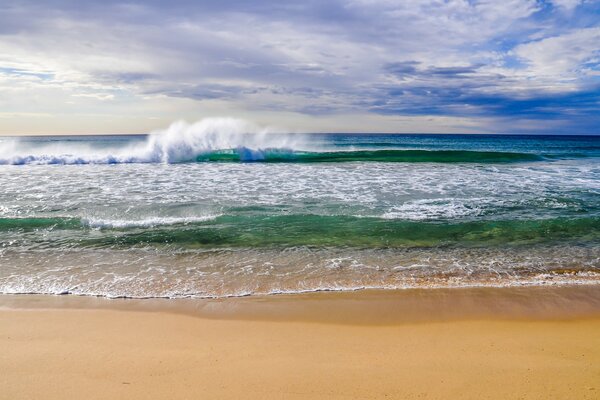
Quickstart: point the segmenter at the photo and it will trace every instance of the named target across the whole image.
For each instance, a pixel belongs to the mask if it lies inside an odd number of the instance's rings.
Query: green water
[[[600,137],[564,137],[436,135],[372,135],[244,136],[201,132],[187,135],[114,137],[27,138],[0,142],[0,214],[0,293],[64,293],[116,297],[212,297],[369,288],[412,288],[600,283]]]
[[[273,149],[254,153],[236,149],[230,149],[197,155],[196,162],[231,162],[248,161],[272,163],[287,163],[291,162],[302,163],[363,162],[425,162],[448,163],[502,163],[532,161],[538,161],[543,159],[542,155],[524,153],[480,151],[440,150],[435,151],[429,150],[364,150],[356,151],[316,152],[289,151]]]
[[[542,243],[600,243],[600,217],[576,218],[572,219],[562,218],[539,220],[514,220],[455,222],[423,222],[340,216],[298,215],[256,216],[224,216],[205,222],[152,227],[135,227],[102,229],[90,228],[82,221],[71,218],[48,218],[0,219],[0,232],[10,233],[15,237],[21,236],[33,242],[43,238],[44,241],[61,245],[66,241],[76,246],[88,247],[162,245],[167,245],[183,248],[248,247],[288,247],[292,246],[390,248],[448,246],[476,246],[523,245]]]

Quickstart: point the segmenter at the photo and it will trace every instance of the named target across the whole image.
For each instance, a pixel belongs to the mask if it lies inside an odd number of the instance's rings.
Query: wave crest
[[[80,221],[83,225],[91,228],[106,229],[147,228],[169,225],[184,225],[209,221],[216,219],[220,215],[206,215],[204,216],[176,217],[153,217],[142,219],[132,219],[128,220],[124,219],[111,219],[85,218]]]
[[[294,135],[272,135],[267,128],[262,128],[245,120],[230,118],[209,118],[190,125],[182,121],[172,124],[167,130],[155,132],[149,136],[146,145],[145,153],[151,155],[151,162],[163,162],[167,163],[196,161],[199,156],[220,150],[235,149],[242,160],[259,160],[264,158],[264,150],[270,148],[289,149],[296,148],[299,144],[299,137]]]
[[[0,164],[22,165],[27,164],[105,164],[138,163],[227,162],[308,163],[371,162],[404,162],[465,163],[502,163],[536,161],[546,158],[537,154],[489,151],[442,149],[444,150],[350,148],[308,146],[307,135],[275,134],[268,128],[260,127],[248,121],[232,118],[208,118],[192,124],[181,121],[173,123],[165,130],[157,131],[138,139],[96,137],[92,140],[79,138],[12,140],[0,142]]]
[[[262,127],[245,120],[233,118],[207,118],[192,124],[181,121],[173,123],[166,129],[153,132],[142,141],[127,144],[123,147],[123,142],[108,145],[83,141],[63,140],[52,140],[28,141],[21,139],[16,139],[0,142],[0,164],[18,165],[31,164],[105,164],[128,163],[173,163],[195,161],[199,156],[224,149],[237,149],[241,159],[250,161],[263,159],[264,149],[270,148],[287,149],[297,148],[302,141],[300,136],[291,134],[285,135],[273,135],[270,128]]]

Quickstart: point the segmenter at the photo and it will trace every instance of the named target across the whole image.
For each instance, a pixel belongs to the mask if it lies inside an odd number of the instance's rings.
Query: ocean
[[[162,133],[131,136],[83,136],[0,138],[0,293],[65,294],[139,298],[224,297],[335,290],[525,286],[529,285],[600,284],[600,136],[574,136],[306,134],[249,133],[215,124],[208,126],[175,126]]]

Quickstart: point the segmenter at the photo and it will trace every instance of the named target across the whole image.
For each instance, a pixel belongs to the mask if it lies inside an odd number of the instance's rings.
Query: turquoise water
[[[384,288],[574,284],[600,282],[600,136],[403,135],[324,135],[236,134],[201,131],[134,136],[0,138],[0,293],[67,293],[121,297],[213,297],[324,290],[351,290],[370,287]]]

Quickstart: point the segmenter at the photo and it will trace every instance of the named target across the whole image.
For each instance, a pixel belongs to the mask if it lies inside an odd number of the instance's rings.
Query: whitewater
[[[98,146],[85,141],[57,140],[39,140],[35,143],[19,138],[0,140],[0,164],[105,164],[128,163],[173,163],[193,161],[199,156],[210,153],[216,150],[229,149],[235,150],[242,160],[259,160],[264,157],[264,151],[273,148],[284,150],[301,147],[302,141],[300,135],[276,135],[271,133],[269,128],[261,127],[243,120],[232,118],[207,118],[191,125],[183,121],[175,122],[168,129],[156,131],[138,140],[134,140],[122,146],[123,142],[110,143],[104,142],[105,146]]]
[[[600,284],[600,138],[592,136],[414,135],[345,134],[286,134],[239,119],[217,117],[190,124],[182,122],[146,135],[115,135],[0,138],[0,293],[74,294],[113,297],[220,297],[335,290],[582,284]]]

